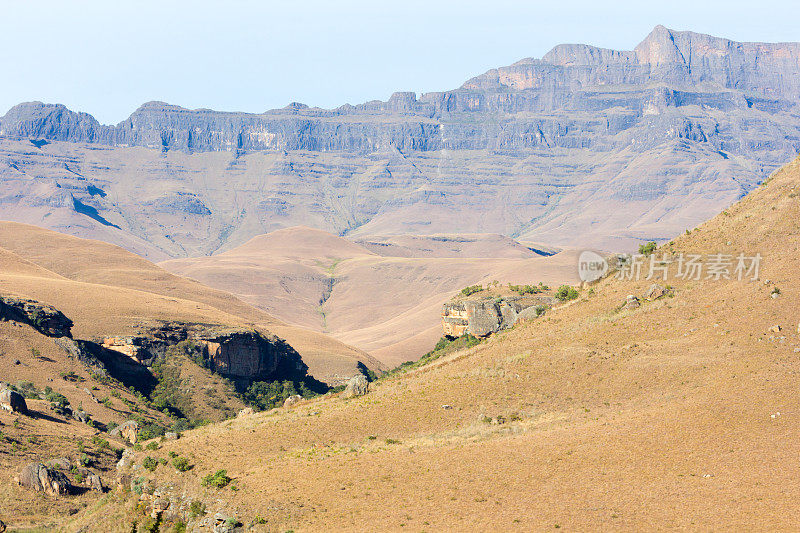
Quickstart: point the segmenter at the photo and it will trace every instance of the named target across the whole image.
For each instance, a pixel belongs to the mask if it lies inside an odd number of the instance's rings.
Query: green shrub
[[[139,495],[143,494],[145,488],[146,480],[144,477],[137,477],[132,481],[131,485],[131,489],[134,493]]]
[[[227,471],[224,469],[220,469],[213,474],[209,474],[203,478],[201,484],[205,487],[209,487],[221,489],[228,485],[232,480],[227,474]]]
[[[243,394],[243,398],[246,403],[256,409],[261,410],[265,410],[281,406],[286,399],[291,396],[297,394],[304,398],[314,397],[318,394],[311,390],[304,381],[283,380],[270,382],[262,381],[255,382],[250,385]]]
[[[652,241],[644,244],[639,245],[639,253],[643,255],[648,256],[652,254],[656,250],[657,246],[656,242]]]
[[[516,292],[520,295],[533,294],[537,294],[549,289],[541,282],[537,285],[513,285],[509,283],[508,286],[509,290]]]
[[[575,288],[568,285],[561,285],[554,296],[561,301],[567,301],[576,299],[579,295],[578,291]]]
[[[469,296],[476,293],[483,291],[483,289],[482,285],[471,285],[473,286],[468,286],[464,288],[461,290],[461,294],[465,296]]]
[[[154,451],[158,449],[159,445],[157,441],[150,441],[145,447],[146,450],[149,450]]]
[[[190,464],[187,458],[178,456],[173,458],[173,465],[178,471],[183,472],[187,471],[193,468],[193,465]]]
[[[146,469],[150,471],[155,471],[155,470],[158,465],[158,460],[152,457],[148,456],[143,460],[142,466]]]

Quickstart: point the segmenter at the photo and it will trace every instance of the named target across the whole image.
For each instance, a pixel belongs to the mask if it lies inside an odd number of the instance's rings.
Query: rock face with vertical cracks
[[[253,329],[241,328],[230,328],[170,322],[159,327],[146,330],[135,336],[110,336],[103,338],[98,347],[107,352],[114,352],[129,360],[148,366],[159,358],[165,356],[169,347],[180,344],[198,363],[221,375],[238,382],[267,381],[288,376],[306,375],[307,367],[297,352],[283,340],[273,335]]]
[[[650,240],[667,239],[709,218],[743,196],[800,151],[800,43],[746,43],[658,26],[632,50],[610,50],[582,44],[560,44],[541,58],[527,58],[471,78],[457,89],[421,94],[399,91],[386,100],[322,110],[298,104],[257,114],[183,108],[163,102],[147,102],[118,125],[103,125],[89,115],[71,111],[62,105],[28,102],[13,107],[0,121],[0,211],[18,221],[115,243],[154,259],[206,255],[242,244],[255,235],[302,224],[342,235],[497,233],[556,247],[590,247],[614,251]]]
[[[463,299],[443,304],[442,313],[442,328],[444,336],[453,338],[468,334],[478,337],[484,337],[495,332],[512,327],[518,320],[534,318],[540,314],[536,310],[548,308],[556,303],[555,298],[543,296],[530,297],[481,298]]]

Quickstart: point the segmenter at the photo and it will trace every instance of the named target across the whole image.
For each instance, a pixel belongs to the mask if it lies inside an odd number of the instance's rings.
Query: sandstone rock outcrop
[[[56,470],[51,469],[40,463],[33,463],[24,467],[20,472],[16,478],[17,483],[21,486],[28,489],[52,495],[60,495],[67,494],[71,489],[71,484],[66,476],[62,473]]]
[[[8,411],[20,413],[27,413],[27,405],[24,397],[17,392],[7,387],[3,384],[0,384],[0,408]]]
[[[138,439],[139,424],[133,420],[129,420],[114,428],[110,433],[111,436],[117,436],[122,438],[131,444],[135,444]]]
[[[174,322],[169,322],[159,327],[146,330],[139,335],[129,336],[111,336],[103,338],[101,347],[124,355],[142,364],[150,365],[158,358],[164,356],[170,347],[182,343],[183,349],[191,352],[195,360],[201,362],[209,369],[235,381],[249,381],[270,380],[278,374],[305,374],[307,367],[297,352],[281,338],[253,329],[215,327]]]
[[[444,336],[453,338],[468,334],[478,337],[483,337],[495,332],[512,327],[519,319],[530,319],[540,315],[542,310],[555,304],[556,300],[551,297],[538,296],[534,297],[516,297],[460,299],[444,304],[442,310],[442,327]]]
[[[27,324],[34,328],[42,334],[53,337],[71,337],[71,328],[74,323],[60,311],[52,306],[28,299],[9,296],[0,296],[0,320],[11,320]]]

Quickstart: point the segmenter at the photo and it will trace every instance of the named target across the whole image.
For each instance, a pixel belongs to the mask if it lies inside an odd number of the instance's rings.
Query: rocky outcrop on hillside
[[[22,487],[39,492],[54,496],[66,494],[72,490],[72,486],[68,478],[62,473],[57,470],[49,468],[43,464],[39,463],[31,463],[23,468],[15,478],[17,483]]]
[[[510,328],[520,320],[535,318],[557,302],[554,298],[543,296],[533,297],[498,297],[494,298],[486,297],[461,299],[443,304],[442,313],[442,325],[443,335],[450,338],[458,337],[467,334],[477,337],[483,337],[501,330]]]
[[[71,328],[74,323],[60,311],[49,305],[28,299],[9,296],[0,296],[0,320],[11,320],[27,324],[43,334],[52,337],[71,337]]]
[[[213,371],[235,381],[265,381],[273,379],[278,375],[305,375],[308,369],[298,353],[283,340],[255,329],[231,328],[169,322],[158,327],[144,330],[139,335],[106,337],[98,344],[102,349],[119,353],[143,365],[148,365],[165,356],[169,348],[178,344],[198,362]]]
[[[23,413],[27,412],[27,405],[24,397],[16,391],[11,389],[5,383],[0,383],[0,408],[12,412]]]
[[[141,253],[173,257],[206,254],[241,243],[262,232],[304,223],[339,234],[499,233],[554,246],[593,246],[610,250],[644,240],[669,238],[735,202],[800,150],[800,44],[743,43],[659,26],[631,51],[616,51],[585,45],[559,45],[540,59],[528,59],[486,72],[449,91],[423,94],[397,92],[388,99],[326,110],[296,104],[258,114],[192,110],[161,102],[148,102],[118,125],[101,125],[90,116],[55,105],[31,102],[13,107],[0,122],[0,178],[5,186],[0,205],[19,220],[115,242]],[[224,159],[201,157],[196,152],[228,152]],[[251,191],[231,202],[227,191]],[[196,183],[223,182],[226,187],[200,187]],[[130,147],[148,147],[147,157]]]

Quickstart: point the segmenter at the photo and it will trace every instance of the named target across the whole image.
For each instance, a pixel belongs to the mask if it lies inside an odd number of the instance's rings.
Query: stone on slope
[[[646,299],[650,301],[656,300],[656,299],[660,298],[665,295],[667,291],[666,288],[654,282],[649,288],[644,297]]]
[[[284,401],[283,406],[285,408],[290,408],[298,403],[302,400],[302,396],[296,394],[290,396]]]
[[[27,405],[24,397],[17,392],[6,387],[0,386],[0,408],[12,412],[23,413],[27,412]]]
[[[110,433],[111,436],[120,437],[132,444],[136,444],[138,437],[139,426],[137,422],[133,420],[129,420],[113,429]]]
[[[349,398],[361,396],[367,393],[369,389],[369,383],[366,377],[362,375],[358,375],[353,377],[348,381],[342,394],[342,398]]]
[[[66,494],[71,490],[71,485],[68,478],[62,473],[56,470],[51,469],[40,463],[31,463],[23,468],[16,478],[17,483],[21,486],[28,489],[52,495],[61,495]]]

